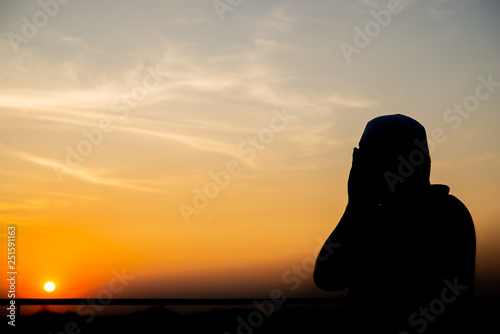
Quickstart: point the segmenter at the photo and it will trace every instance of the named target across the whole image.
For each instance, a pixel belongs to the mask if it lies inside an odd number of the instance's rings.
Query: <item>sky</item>
[[[339,221],[347,202],[347,180],[353,151],[367,122],[376,116],[400,113],[414,118],[426,127],[432,150],[431,182],[449,185],[452,193],[466,205],[474,218],[477,238],[476,293],[483,296],[500,296],[500,289],[494,283],[500,279],[500,207],[500,150],[498,146],[500,129],[500,4],[492,0],[405,0],[398,4],[383,0],[337,1],[246,1],[175,0],[163,1],[29,1],[0,1],[0,238],[4,254],[8,225],[16,228],[17,297],[29,298],[85,298],[111,291],[114,298],[139,297],[265,297],[278,287],[288,296],[337,296],[343,293],[322,293],[312,282],[310,266],[319,248]],[[42,289],[46,281],[53,281],[57,287],[51,294]],[[8,287],[4,280],[0,286],[1,295],[6,295]]]

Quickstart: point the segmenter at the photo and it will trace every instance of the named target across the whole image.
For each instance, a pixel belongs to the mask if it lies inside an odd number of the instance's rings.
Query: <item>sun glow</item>
[[[47,292],[52,292],[55,288],[55,284],[52,282],[47,282],[44,287]]]

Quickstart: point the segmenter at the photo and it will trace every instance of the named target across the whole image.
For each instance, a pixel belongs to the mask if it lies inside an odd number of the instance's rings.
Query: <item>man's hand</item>
[[[377,186],[374,172],[371,167],[367,158],[358,148],[354,148],[352,166],[350,172],[348,183],[348,188],[349,204],[359,207],[359,206],[364,207],[376,206],[378,204],[377,197]]]

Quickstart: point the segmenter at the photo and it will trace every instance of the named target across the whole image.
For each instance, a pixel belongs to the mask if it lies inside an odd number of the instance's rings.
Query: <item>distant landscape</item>
[[[41,311],[29,316],[19,318],[16,327],[16,332],[29,333],[75,334],[84,333],[214,333],[222,334],[285,333],[346,333],[345,309],[331,306],[296,306],[277,310],[267,317],[253,308],[241,308],[219,309],[191,314],[180,314],[160,306],[154,306],[142,311],[138,311],[127,315],[99,316],[86,324],[87,317],[78,315],[74,312],[68,312],[61,314],[48,311]],[[472,316],[476,325],[476,333],[499,333],[498,315],[500,310],[498,300],[489,299],[487,300],[477,300]]]

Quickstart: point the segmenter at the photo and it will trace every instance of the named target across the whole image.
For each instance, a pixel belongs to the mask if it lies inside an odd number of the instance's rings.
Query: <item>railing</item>
[[[134,298],[108,299],[104,300],[96,299],[66,298],[51,299],[31,298],[14,299],[17,310],[17,315],[20,315],[21,306],[33,306],[50,305],[54,306],[67,305],[78,305],[82,304],[89,305],[119,306],[132,305],[170,306],[175,305],[191,306],[206,305],[254,305],[254,303],[261,303],[264,301],[270,301],[269,298],[193,298],[189,299],[175,298],[160,298],[146,299]],[[346,298],[285,298],[281,304],[284,309],[289,305],[333,305],[346,303]],[[9,306],[11,299],[0,299],[0,305]]]

